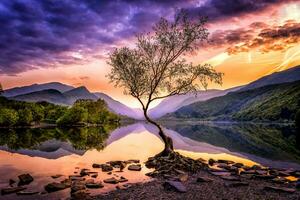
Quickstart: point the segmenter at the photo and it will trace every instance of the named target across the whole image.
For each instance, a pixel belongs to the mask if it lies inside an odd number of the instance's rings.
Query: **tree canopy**
[[[185,12],[181,12],[175,16],[174,22],[171,22],[163,18],[153,27],[154,33],[145,33],[137,35],[137,42],[135,48],[122,47],[113,51],[110,55],[110,59],[109,63],[113,68],[108,76],[112,82],[114,82],[116,86],[120,86],[124,88],[124,93],[135,97],[141,104],[144,110],[147,111],[151,102],[174,95],[180,95],[196,91],[202,88],[206,88],[209,81],[221,84],[222,78],[222,74],[217,72],[208,64],[200,64],[194,65],[186,60],[183,56],[195,51],[200,45],[200,44],[208,39],[208,30],[205,28],[206,18],[201,17],[197,20],[191,20]]]

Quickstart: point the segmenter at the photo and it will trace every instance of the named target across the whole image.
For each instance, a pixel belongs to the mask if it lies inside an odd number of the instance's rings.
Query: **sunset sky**
[[[135,41],[135,33],[150,31],[154,23],[158,21],[161,16],[171,20],[180,7],[186,9],[191,16],[203,15],[208,16],[209,20],[207,27],[210,33],[210,43],[199,44],[199,50],[187,58],[195,64],[208,62],[214,66],[216,70],[224,73],[223,86],[210,85],[210,88],[228,88],[248,83],[262,76],[278,71],[284,70],[300,64],[300,0],[159,0],[125,0],[121,1],[105,0],[4,0],[0,2],[0,81],[5,89],[18,86],[56,81],[76,86],[84,85],[91,91],[98,91],[103,92],[122,102],[134,107],[138,106],[137,102],[122,94],[122,88],[115,88],[107,81],[106,74],[110,72],[110,67],[106,64],[108,55],[112,49],[124,46],[133,46]]]

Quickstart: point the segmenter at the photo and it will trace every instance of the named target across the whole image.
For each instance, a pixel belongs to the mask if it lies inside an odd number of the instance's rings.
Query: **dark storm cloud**
[[[37,68],[56,67],[60,65],[78,64],[83,64],[94,58],[103,58],[103,52],[98,51],[113,48],[118,41],[129,38],[141,31],[149,31],[152,25],[162,16],[169,17],[173,15],[175,10],[179,8],[185,8],[193,14],[198,13],[204,15],[208,15],[211,20],[217,20],[225,17],[230,17],[256,11],[267,7],[271,5],[283,2],[278,0],[259,0],[255,1],[239,0],[231,0],[227,1],[221,0],[200,1],[196,0],[185,1],[179,0],[125,0],[121,1],[105,0],[12,0],[8,1],[0,1],[0,74],[14,75],[26,71]],[[239,34],[227,36],[227,40],[237,41],[245,38],[238,38]]]

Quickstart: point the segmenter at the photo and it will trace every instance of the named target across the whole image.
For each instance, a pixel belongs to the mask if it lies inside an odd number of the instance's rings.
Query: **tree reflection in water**
[[[105,146],[105,141],[109,136],[110,132],[117,128],[116,126],[110,126],[89,127],[85,127],[51,128],[33,128],[25,129],[21,128],[17,129],[0,129],[0,147],[5,145],[10,149],[16,150],[23,149],[37,149],[42,143],[53,139],[58,141],[67,142],[71,143],[73,147],[77,150],[86,150],[93,149],[102,150]]]

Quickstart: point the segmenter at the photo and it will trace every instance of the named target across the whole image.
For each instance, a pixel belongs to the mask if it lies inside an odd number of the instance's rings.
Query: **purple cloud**
[[[75,63],[83,64],[94,58],[103,58],[103,51],[100,50],[112,48],[118,41],[127,39],[142,31],[149,31],[153,24],[161,17],[172,17],[175,11],[181,8],[187,9],[190,13],[206,15],[212,20],[216,20],[221,19],[225,16],[230,17],[240,14],[252,12],[262,9],[267,6],[283,2],[278,0],[240,0],[236,1],[232,0],[228,1],[220,0],[204,0],[199,4],[199,0],[180,1],[182,0],[147,0],[143,1],[137,0],[125,0],[121,1],[103,0],[23,0],[12,0],[8,1],[0,1],[0,74],[13,75],[26,71],[38,68],[56,67],[60,65],[77,64]],[[75,56],[78,54],[82,56]]]

